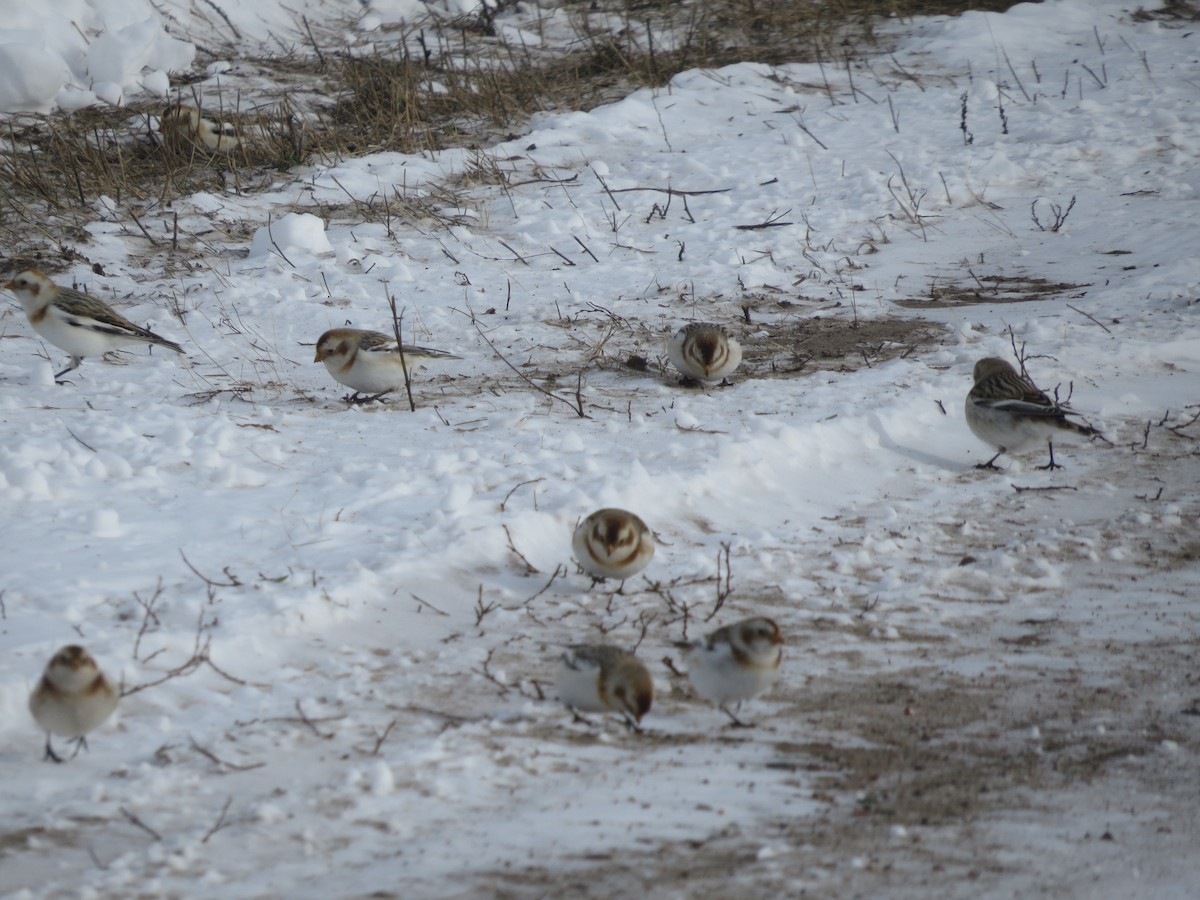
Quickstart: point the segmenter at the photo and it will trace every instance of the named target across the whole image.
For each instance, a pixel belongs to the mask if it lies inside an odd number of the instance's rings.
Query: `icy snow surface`
[[[540,116],[530,134],[486,150],[510,182],[463,187],[479,154],[379,155],[294,172],[266,193],[197,195],[141,217],[150,232],[204,235],[185,260],[149,246],[118,210],[92,226],[76,266],[56,273],[187,348],[187,357],[137,347],[114,362],[91,358],[60,387],[51,378],[66,356],[37,339],[15,302],[2,315],[0,497],[5,507],[0,612],[0,887],[11,896],[750,896],[1191,897],[1200,882],[1196,662],[1200,424],[1197,239],[1200,132],[1195,29],[1133,19],[1122,3],[1064,0],[892,27],[894,49],[856,65],[742,65],[692,72],[593,112]],[[1014,341],[1041,387],[1067,396],[1112,442],[1056,444],[1061,471],[1039,471],[1040,451],[976,471],[991,454],[965,427],[961,407],[977,358],[1012,355]],[[78,30],[41,20],[46,40],[0,45],[0,76],[20,65],[30,89],[7,108],[50,108],[68,70],[83,90],[85,71],[125,92],[145,71],[187,66],[188,52],[146,32],[154,4],[76,4],[108,29],[79,57]],[[753,613],[776,618],[788,639],[780,683],[741,711],[759,727],[738,731],[689,692],[676,642]],[[75,761],[49,765],[25,701],[51,652],[80,641],[131,694]],[[389,293],[404,312],[405,338],[463,356],[417,372],[415,401],[351,408],[312,351],[330,326],[390,329]],[[570,642],[634,643],[654,673],[658,695],[640,736],[601,716],[579,724],[552,697],[554,658]],[[570,534],[579,517],[608,504],[636,510],[660,539],[653,565],[617,595],[581,575],[570,559]],[[685,388],[665,366],[664,340],[688,320],[723,322],[747,350],[730,387]],[[445,184],[465,193],[452,228],[432,220],[363,223],[345,200]],[[847,337],[878,320],[927,322],[833,360],[812,357],[807,342],[817,322]],[[295,27],[294,5],[221,4]],[[329,21],[359,6],[308,5]],[[725,573],[732,591],[709,622]]]

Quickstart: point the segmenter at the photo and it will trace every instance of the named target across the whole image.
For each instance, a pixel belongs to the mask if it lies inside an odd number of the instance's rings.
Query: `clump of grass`
[[[48,243],[64,253],[66,244],[78,239],[83,224],[105,214],[101,206],[116,209],[163,208],[175,198],[201,191],[251,190],[274,181],[273,174],[306,161],[319,148],[311,132],[286,99],[264,112],[218,114],[205,109],[205,116],[233,121],[244,141],[231,152],[216,154],[189,144],[175,146],[165,142],[155,126],[163,104],[147,102],[124,107],[95,106],[64,115],[13,117],[0,132],[0,235],[11,255],[38,255]],[[112,203],[98,203],[105,196]]]
[[[637,88],[663,85],[682,70],[748,61],[773,64],[843,58],[846,44],[874,40],[873,23],[880,18],[959,12],[967,8],[994,10],[1010,7],[1013,0],[831,0],[819,3],[781,3],[770,0],[726,0],[702,4],[652,3],[622,6],[619,29],[611,27],[609,14],[594,16],[591,5],[569,9],[576,38],[572,49],[533,49],[494,39],[493,15],[463,17],[430,34],[421,24],[399,33],[392,47],[360,56],[322,54],[322,66],[342,93],[331,114],[339,152],[354,153],[382,149],[410,152],[433,151],[452,146],[474,146],[523,129],[532,113],[549,110],[587,110],[616,99]]]
[[[244,141],[229,154],[208,154],[200,148],[166,146],[154,126],[162,105],[150,102],[120,108],[95,106],[68,114],[11,118],[0,132],[0,235],[11,256],[35,256],[49,244],[60,256],[86,237],[82,226],[98,217],[97,202],[104,195],[118,208],[165,207],[175,198],[200,191],[249,191],[274,183],[278,173],[318,158],[328,162],[377,151],[428,152],[454,147],[478,148],[521,132],[534,112],[551,110],[588,110],[642,87],[662,85],[680,71],[744,61],[777,63],[844,59],[847,46],[875,40],[874,23],[881,18],[954,13],[967,9],[1002,10],[1011,0],[839,0],[781,3],[771,0],[719,0],[706,4],[612,2],[608,10],[581,3],[568,8],[576,38],[569,49],[514,45],[496,37],[495,9],[447,22],[414,24],[390,36],[394,41],[369,53],[351,53],[313,44],[312,53],[254,62],[284,78],[303,82],[333,99],[326,107],[296,108],[289,97],[252,111],[218,104],[205,113],[235,124]],[[381,198],[383,216],[391,215],[397,198]]]

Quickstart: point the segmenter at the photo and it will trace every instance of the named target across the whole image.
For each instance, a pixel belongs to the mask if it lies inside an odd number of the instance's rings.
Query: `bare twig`
[[[1185,422],[1175,425],[1166,426],[1167,430],[1179,437],[1183,437],[1189,439],[1193,439],[1192,436],[1182,434],[1183,430],[1193,425],[1200,420],[1200,408],[1190,406],[1184,408],[1196,408],[1199,410],[1194,414]]]
[[[900,72],[914,84],[924,93],[926,90],[918,78],[903,66],[897,59],[894,53],[890,53],[889,55],[893,63]]]
[[[1068,303],[1066,304],[1068,308],[1084,316],[1100,327],[1108,334],[1112,333],[1109,328],[1090,314]]]
[[[1006,50],[1002,50],[1005,61],[1014,80],[1017,84],[1027,102],[1033,102],[1029,94],[1025,89],[1010,60]]]
[[[447,613],[433,605],[426,600],[414,594],[409,595],[420,604],[429,608],[440,615],[445,617],[449,617],[449,613]],[[420,607],[418,607],[418,614],[420,611]]]
[[[1063,227],[1076,202],[1076,196],[1072,196],[1065,210],[1058,204],[1050,203],[1050,209],[1055,220],[1048,230],[1056,233]],[[1036,212],[1036,206],[1039,198],[1035,198],[1031,204],[1031,217],[1039,230],[1046,232],[1047,228],[1040,221]]]
[[[602,177],[593,168],[591,170],[618,211],[622,211],[620,205]]]
[[[482,673],[486,679],[500,688],[502,694],[505,695],[512,690],[512,685],[507,684],[497,678],[490,670],[490,663],[496,651],[496,648],[490,648],[482,663]]]
[[[886,151],[896,164],[898,169],[900,180],[906,196],[901,197],[892,185],[892,176],[889,176],[887,186],[889,191],[906,217],[912,223],[921,229],[923,240],[928,240],[925,230],[924,220],[926,216],[920,212],[920,206],[927,192],[923,190],[918,192],[909,185],[902,165],[896,156],[890,151]]]
[[[540,570],[533,566],[523,554],[516,548],[510,531],[507,524],[501,524],[506,535],[508,548],[522,561],[526,568],[525,574],[539,574]]]
[[[730,561],[731,543],[722,541],[717,557],[716,596],[716,601],[712,611],[705,617],[704,622],[711,621],[722,608],[732,592],[731,583],[731,570]],[[722,581],[722,571],[725,575]]]
[[[189,569],[207,585],[214,587],[239,587],[243,584],[240,579],[229,571],[229,567],[224,567],[223,572],[230,580],[227,582],[217,582],[199,572],[190,562],[181,548],[179,554]]]
[[[73,438],[86,449],[94,453],[96,452],[95,448],[88,444],[80,438],[68,427],[64,425],[69,434]]]
[[[199,744],[193,737],[189,735],[189,739],[192,749],[222,768],[229,769],[235,771],[248,771],[264,767],[265,763],[258,763],[243,765],[232,763],[220,758],[215,754]]]
[[[534,484],[545,480],[544,476],[533,479],[524,481],[517,484],[508,492],[499,507],[500,512],[504,512],[506,507],[507,502],[511,497],[520,487],[531,484]]]
[[[577,392],[577,398],[576,403],[558,395],[549,390],[538,385],[509,361],[492,343],[478,323],[473,319],[472,323],[479,334],[501,361],[531,387],[548,397],[568,405],[581,418],[591,418],[584,411]]]
[[[547,244],[550,250],[562,259],[569,267],[575,267],[577,264],[572,260],[552,245]]]
[[[785,227],[796,223],[789,221],[779,221],[786,215],[792,211],[789,209],[782,213],[775,211],[762,222],[750,225],[739,225],[735,226],[735,230],[760,230],[775,227]]]
[[[168,671],[160,677],[151,681],[127,688],[123,686],[121,690],[121,696],[126,697],[147,689],[164,683],[175,678],[190,674],[207,661],[210,651],[211,637],[205,633],[205,611],[202,605],[197,621],[193,649],[189,658],[180,665]]]
[[[598,262],[597,258],[587,246],[577,236],[573,236],[575,241],[579,244],[582,249],[594,260],[592,261]]]
[[[220,830],[224,827],[226,827],[225,822],[226,815],[231,805],[233,798],[231,794],[225,802],[215,823],[204,836],[201,840],[202,844],[206,843]]]
[[[151,236],[137,216],[132,210],[128,210],[128,214],[151,245],[157,247],[159,242]]]
[[[284,253],[275,240],[273,236],[271,216],[268,213],[267,224],[268,236],[272,246],[281,258],[292,268],[297,268]]]
[[[139,653],[140,643],[152,624],[157,627],[161,624],[155,611],[155,607],[163,592],[163,578],[159,577],[153,594],[145,600],[135,591],[132,596],[144,612],[143,620],[136,637],[133,652],[133,658],[140,661]]]
[[[119,811],[130,823],[146,832],[157,842],[162,842],[162,836],[138,817],[124,807],[119,807]]]
[[[1085,64],[1080,63],[1081,67],[1090,74],[1097,83],[1099,87],[1104,88],[1106,87],[1106,82],[1099,77],[1092,69]],[[1101,72],[1105,71],[1102,64]]]
[[[568,573],[568,568],[564,565],[560,563],[556,567],[546,584],[524,602],[527,614],[532,615],[528,608],[530,603],[542,594],[546,592],[559,577],[565,577]]]
[[[377,738],[370,755],[374,756],[378,755],[383,744],[391,732],[398,722],[398,719],[392,719],[383,732]]]
[[[318,43],[315,38],[311,29],[310,25],[306,16],[302,16],[302,21],[319,62],[321,68],[325,68],[326,62]]]
[[[271,685],[264,683],[257,683],[238,678],[226,672],[215,664],[212,660],[210,655],[206,652],[201,662],[222,677],[231,682],[243,686],[253,686],[265,689]]]
[[[405,388],[411,411],[415,412],[416,407],[412,391],[409,369],[405,359],[404,346],[402,339],[402,323],[403,311],[397,312],[396,298],[385,285],[385,290],[391,313],[394,333],[396,339],[402,370],[404,372]]]
[[[636,652],[645,639],[647,635],[650,625],[658,618],[658,612],[647,610],[642,610],[638,615],[636,622],[639,628],[639,637],[632,647],[632,651]]]
[[[669,187],[663,188],[656,187],[636,186],[637,187],[622,188],[609,193],[644,191],[664,193],[670,196],[677,196],[682,197],[726,193],[730,192],[733,188],[701,190],[681,190]]]
[[[501,608],[501,604],[497,601],[489,602],[485,604],[483,600],[483,587],[481,583],[478,587],[477,599],[474,610],[476,616],[475,625],[478,627],[486,616],[496,609]]]
[[[307,715],[303,710],[299,699],[297,699],[294,705],[302,723],[309,727],[317,737],[328,740],[334,736],[331,734],[325,734],[321,732],[313,721]]]
[[[807,135],[823,150],[828,150],[829,148],[813,134],[799,118],[795,120],[798,127]]]

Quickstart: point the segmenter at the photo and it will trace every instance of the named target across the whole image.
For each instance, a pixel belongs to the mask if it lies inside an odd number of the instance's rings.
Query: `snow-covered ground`
[[[38,341],[15,302],[0,315],[0,497],[6,509],[0,597],[0,887],[10,896],[584,896],[1193,897],[1200,877],[1197,642],[1200,395],[1196,247],[1200,143],[1195,31],[1106,0],[1061,0],[891,26],[883,50],[846,67],[740,65],[686,73],[593,112],[540,116],[528,134],[480,153],[382,154],[294,172],[268,192],[195,195],[138,215],[152,235],[179,223],[187,253],[149,244],[120,207],[97,219],[59,283],[80,285],[188,350],[185,357],[137,348],[115,363],[92,359],[55,386],[65,354]],[[1003,473],[975,470],[992,453],[965,428],[962,406],[975,360],[1018,348],[1039,385],[1071,399],[1111,441],[1055,445],[1063,470],[1039,472],[1040,452],[1003,460]],[[776,618],[788,639],[781,682],[742,710],[758,727],[739,731],[689,692],[676,642],[753,613]],[[64,766],[47,763],[25,701],[53,650],[83,642],[129,693],[86,752]],[[408,403],[351,407],[313,355],[316,336],[337,325],[389,330],[388,294],[402,307],[406,338],[462,356],[420,371]],[[643,735],[601,717],[578,724],[553,698],[553,663],[565,644],[604,640],[637,647],[658,687]],[[639,512],[660,540],[653,565],[618,596],[579,573],[570,558],[570,534],[579,517],[608,504]],[[689,320],[723,322],[747,350],[730,387],[685,388],[665,366],[665,338]],[[356,205],[393,188],[418,196],[447,183],[466,199],[457,221],[363,221]],[[131,60],[107,81],[130,93],[161,87],[168,58]],[[327,27],[358,4],[308,5]],[[509,176],[469,187],[483,158]],[[511,30],[557,9],[512,12]],[[74,91],[95,90],[74,58]],[[126,25],[153,8],[127,1]],[[56,92],[9,109],[49,107]]]

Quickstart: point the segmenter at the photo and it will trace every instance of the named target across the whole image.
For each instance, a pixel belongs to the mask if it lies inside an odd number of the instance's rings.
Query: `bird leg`
[[[63,758],[57,755],[52,748],[51,737],[50,733],[47,731],[44,760],[50,760],[56,763],[60,763],[64,762]]]
[[[976,469],[987,470],[1001,470],[1001,467],[995,465],[995,461],[1005,451],[1001,450],[986,462],[974,465]]]
[[[72,356],[70,359],[70,365],[54,375],[55,382],[59,384],[67,383],[60,380],[64,375],[78,368],[84,359],[82,357]]]
[[[382,397],[391,391],[385,391],[372,395],[361,396],[359,391],[355,391],[354,393],[343,398],[349,405],[364,405],[373,401],[386,402]]]
[[[1038,466],[1037,468],[1044,471],[1058,469],[1063,467],[1055,462],[1053,452],[1053,442],[1048,440],[1049,456],[1050,458],[1049,463],[1043,466]]]
[[[51,742],[51,735],[48,731],[45,750],[44,760],[51,760],[56,763],[62,763],[66,761],[63,757],[59,756],[53,749]],[[74,759],[78,754],[81,749],[88,749],[86,737],[82,735],[72,739],[68,743],[75,743],[75,750],[67,759]]]
[[[750,728],[757,727],[752,723],[747,723],[741,720],[725,705],[721,705],[719,708],[729,716],[732,721],[728,727],[735,728]]]
[[[592,580],[590,590],[594,590],[607,584],[608,580],[606,576],[591,576]],[[615,590],[608,592],[609,600],[610,604],[613,596],[619,595],[624,596],[623,588],[625,581],[623,578]]]

